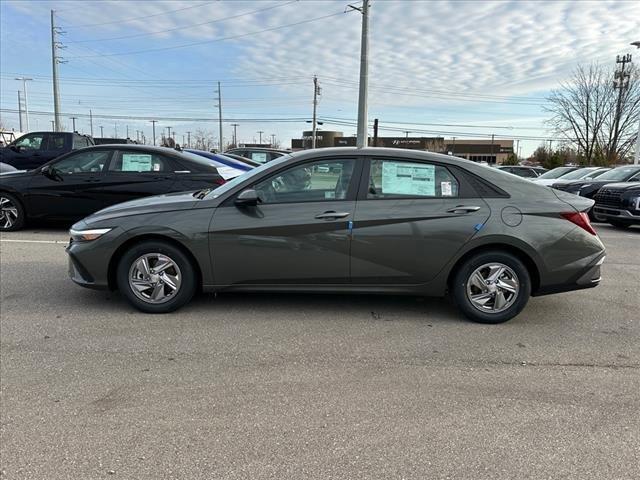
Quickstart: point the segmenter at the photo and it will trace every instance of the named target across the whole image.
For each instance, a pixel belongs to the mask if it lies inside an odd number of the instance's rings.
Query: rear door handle
[[[328,211],[323,213],[322,213],[315,216],[316,219],[338,219],[348,217],[350,214],[350,212],[342,212]]]
[[[482,207],[476,206],[470,206],[460,205],[446,211],[449,213],[462,214],[474,212],[478,211]]]

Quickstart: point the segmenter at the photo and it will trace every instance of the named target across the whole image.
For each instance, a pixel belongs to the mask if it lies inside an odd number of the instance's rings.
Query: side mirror
[[[21,151],[21,147],[16,145],[9,145],[8,149],[15,151],[17,153],[19,153]]]
[[[48,165],[46,165],[41,168],[41,174],[50,178],[52,177],[51,167]]]
[[[50,165],[46,165],[41,168],[40,173],[50,179],[56,181],[61,181],[63,180],[59,173],[55,170],[55,168]]]
[[[241,192],[237,197],[235,201],[235,206],[256,206],[261,201],[255,189],[248,189]]]

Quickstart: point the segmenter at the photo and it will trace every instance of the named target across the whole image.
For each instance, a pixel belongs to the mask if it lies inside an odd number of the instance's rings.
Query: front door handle
[[[454,208],[447,210],[448,213],[461,214],[474,212],[478,211],[482,207],[476,206],[471,206],[459,205]]]
[[[348,212],[342,212],[329,211],[322,213],[315,216],[316,219],[337,219],[344,218],[350,215],[350,213]]]

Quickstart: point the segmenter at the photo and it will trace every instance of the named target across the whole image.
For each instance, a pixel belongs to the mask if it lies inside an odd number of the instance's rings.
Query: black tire
[[[626,229],[630,228],[631,224],[630,223],[614,220],[608,220],[608,224],[609,223],[616,228],[621,229]]]
[[[20,230],[24,227],[26,218],[25,210],[20,200],[13,195],[5,192],[0,192],[0,202],[3,204],[0,208],[5,211],[0,211],[0,231],[4,232]],[[13,208],[11,212],[6,211],[8,203],[2,200],[5,200],[9,202]],[[11,215],[9,222],[7,222],[7,214]],[[9,226],[5,227],[6,223],[11,223]],[[14,211],[17,216],[14,219]]]
[[[174,311],[188,303],[195,293],[198,285],[196,270],[188,256],[179,248],[169,243],[161,241],[144,241],[133,246],[121,257],[117,269],[117,283],[119,289],[134,307],[146,313],[166,313]],[[130,286],[129,277],[130,272],[135,262],[144,255],[152,255],[160,254],[169,258],[179,269],[181,282],[177,291],[166,302],[157,304],[139,298]]]
[[[527,303],[531,292],[531,284],[530,275],[527,269],[520,259],[509,253],[497,250],[478,253],[465,260],[459,267],[455,273],[451,285],[451,294],[459,310],[469,319],[475,322],[487,324],[496,324],[505,322],[513,318],[520,313]],[[513,299],[508,307],[501,311],[494,312],[482,311],[472,303],[467,294],[467,286],[471,276],[478,268],[491,263],[499,263],[509,268],[517,276],[518,288]]]

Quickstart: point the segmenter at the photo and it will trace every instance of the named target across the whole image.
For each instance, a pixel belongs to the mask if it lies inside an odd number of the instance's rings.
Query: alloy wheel
[[[180,289],[182,282],[182,274],[176,262],[166,255],[158,253],[149,253],[141,256],[133,262],[129,271],[129,286],[134,294],[139,298],[145,302],[153,304],[162,304],[174,298]]]
[[[466,283],[466,290],[467,296],[471,304],[477,309],[486,313],[499,313],[511,307],[517,299],[520,288],[520,284],[516,273],[509,267],[501,263],[494,262],[485,264],[476,269],[469,277]]]
[[[9,229],[15,224],[18,219],[19,214],[17,206],[12,202],[9,198],[0,196],[0,229]]]

